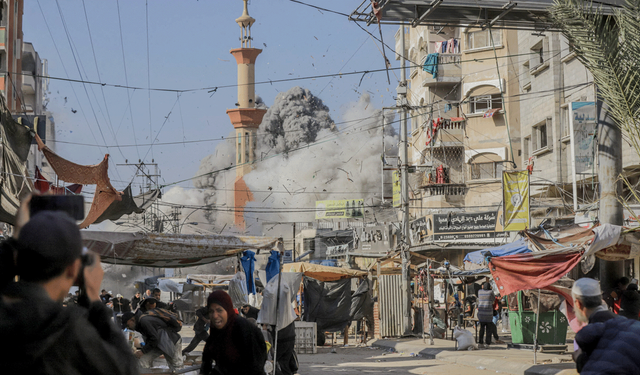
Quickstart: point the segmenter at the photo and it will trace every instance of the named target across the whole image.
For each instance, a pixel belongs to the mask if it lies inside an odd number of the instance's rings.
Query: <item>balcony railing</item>
[[[447,183],[449,184],[429,184],[421,186],[421,187],[425,192],[427,196],[457,196],[466,194],[467,188],[465,184]]]
[[[422,83],[423,88],[438,83],[448,83],[453,84],[458,83],[462,80],[461,67],[461,54],[438,54],[438,61],[437,74],[435,79],[431,74],[427,73],[425,78]]]

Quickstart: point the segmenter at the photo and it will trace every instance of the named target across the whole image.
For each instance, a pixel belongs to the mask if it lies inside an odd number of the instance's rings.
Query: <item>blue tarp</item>
[[[477,264],[483,264],[485,257],[497,257],[517,254],[528,253],[532,251],[527,247],[526,241],[522,237],[512,243],[473,252],[467,254],[464,259],[465,262],[469,262]]]
[[[256,290],[254,277],[255,263],[255,253],[249,250],[245,250],[242,257],[240,261],[246,276],[247,290],[249,294],[256,294]]]
[[[267,279],[265,284],[269,282],[274,276],[278,275],[280,267],[280,255],[278,251],[272,250],[270,256],[269,256],[267,265],[265,269]]]

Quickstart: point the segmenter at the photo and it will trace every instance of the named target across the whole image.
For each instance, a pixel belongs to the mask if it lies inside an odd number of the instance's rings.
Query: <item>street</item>
[[[319,375],[333,372],[344,374],[448,374],[452,375],[484,373],[494,373],[492,371],[471,367],[412,356],[411,353],[391,353],[379,348],[367,347],[336,347],[336,353],[331,353],[329,347],[318,348],[318,354],[298,354],[300,368],[298,372],[301,375]]]

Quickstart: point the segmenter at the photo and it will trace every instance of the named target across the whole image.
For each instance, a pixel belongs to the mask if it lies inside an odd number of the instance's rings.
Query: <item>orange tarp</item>
[[[341,279],[359,277],[363,277],[367,275],[367,272],[358,270],[326,266],[301,262],[294,263],[287,263],[283,265],[283,272],[301,272],[306,276],[321,281],[336,281]]]
[[[108,175],[108,160],[109,156],[107,153],[100,164],[86,166],[73,163],[59,156],[49,149],[36,133],[35,137],[38,145],[38,149],[43,152],[47,160],[60,179],[66,182],[87,185],[96,184],[96,189],[91,207],[83,222],[79,226],[84,229],[91,224],[116,200],[120,201],[122,193],[117,191],[110,183]]]

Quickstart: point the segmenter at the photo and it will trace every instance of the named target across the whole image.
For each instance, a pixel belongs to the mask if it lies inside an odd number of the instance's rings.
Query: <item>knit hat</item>
[[[232,300],[228,293],[222,290],[217,290],[212,292],[209,296],[207,300],[207,307],[214,303],[219,305],[225,309],[228,315],[228,317],[232,317],[236,315],[236,312],[233,306]]]
[[[17,265],[18,274],[26,281],[45,281],[60,274],[66,267],[81,257],[83,245],[79,229],[76,223],[67,213],[60,211],[41,211],[32,217],[21,230],[18,240]]]
[[[582,278],[575,281],[572,288],[572,294],[584,297],[601,296],[602,292],[598,281],[590,278]]]
[[[135,314],[132,312],[126,312],[122,315],[121,319],[122,325],[122,329],[127,328],[127,323],[131,318],[135,317]]]

